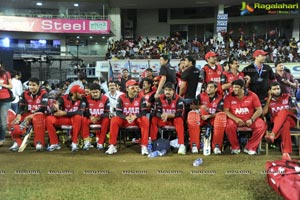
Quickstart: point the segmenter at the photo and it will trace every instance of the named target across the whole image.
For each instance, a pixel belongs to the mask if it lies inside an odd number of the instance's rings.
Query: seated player
[[[173,83],[167,82],[164,87],[164,94],[161,94],[157,100],[156,101],[156,109],[155,113],[156,113],[153,117],[151,121],[150,132],[150,136],[153,141],[157,139],[158,129],[160,127],[167,125],[172,125],[175,127],[178,139],[179,148],[178,150],[178,154],[182,154],[182,155],[186,154],[186,148],[184,144],[184,128],[183,117],[184,105],[183,100],[179,95],[175,94],[175,86]]]
[[[293,101],[289,94],[285,94],[281,92],[280,83],[276,82],[272,82],[270,86],[269,96],[266,100],[266,104],[263,109],[264,115],[269,113],[271,116],[271,122],[273,125],[272,131],[266,134],[265,138],[268,143],[274,143],[274,139],[281,137],[281,142],[282,160],[291,160],[290,153],[292,153],[292,142],[290,132],[290,128],[296,127],[296,123],[297,117],[296,119],[297,107],[296,102]]]
[[[101,88],[99,84],[95,83],[94,83],[90,85],[90,96],[87,96],[87,108],[86,117],[83,118],[82,133],[83,138],[84,140],[84,144],[83,149],[87,151],[90,147],[90,140],[89,136],[90,132],[90,124],[101,124],[101,128],[100,135],[95,136],[98,138],[97,144],[97,148],[98,150],[102,150],[109,127],[109,98],[101,93]]]
[[[201,126],[208,125],[213,125],[213,133],[212,148],[215,154],[221,154],[222,145],[224,136],[224,132],[226,124],[226,115],[223,111],[223,101],[222,96],[217,93],[218,87],[217,83],[211,81],[207,83],[206,92],[200,94],[197,98],[197,105],[192,105],[193,110],[189,112],[187,121],[190,138],[190,144],[192,149],[192,153],[198,153],[198,149],[200,148],[200,134]],[[197,146],[192,147],[193,142]]]
[[[24,122],[26,125],[33,124],[34,132],[34,144],[37,151],[41,151],[45,146],[45,142],[44,138],[45,134],[45,120],[46,116],[45,114],[47,110],[48,99],[47,90],[41,89],[39,83],[39,79],[33,77],[28,80],[28,90],[24,91],[20,98],[19,107],[18,112],[16,117],[12,123],[13,124],[13,129],[11,132],[12,139],[16,142],[9,148],[12,151],[18,151],[22,143],[22,135],[26,132],[26,128],[20,127],[20,122]],[[34,114],[36,113],[43,113],[44,119],[39,117],[37,118]]]

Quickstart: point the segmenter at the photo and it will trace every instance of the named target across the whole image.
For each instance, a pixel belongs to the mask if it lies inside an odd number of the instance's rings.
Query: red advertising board
[[[85,20],[69,19],[65,19],[53,18],[55,19],[37,18],[19,17],[11,16],[0,16],[0,30],[5,31],[35,32],[56,33],[75,33],[98,34],[110,34],[110,20]]]

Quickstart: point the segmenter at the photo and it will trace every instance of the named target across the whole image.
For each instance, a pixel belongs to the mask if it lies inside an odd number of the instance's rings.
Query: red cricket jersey
[[[44,100],[46,104],[48,102],[47,91],[45,90],[41,90],[35,95],[33,95],[29,92],[31,91],[26,90],[21,97],[21,99],[19,104],[22,110],[25,112],[24,107],[24,106],[27,107],[27,112],[30,113],[34,113],[40,109],[42,105],[43,106],[46,112],[46,106],[48,105],[44,105],[42,103]]]
[[[235,76],[232,72],[228,71],[230,72],[225,71],[227,72],[223,72],[224,77],[225,75],[226,81],[224,82],[229,83],[230,83],[234,81],[239,79],[243,79],[244,77],[244,73],[242,72],[238,72]],[[232,87],[230,87],[229,90],[230,94],[233,90]]]
[[[78,110],[80,106],[81,102],[81,100],[78,100],[74,102],[73,103],[70,97],[69,99],[69,94],[66,94],[61,97],[63,100],[64,101],[64,105],[62,105],[64,111],[69,112],[74,112]]]
[[[238,99],[235,95],[234,97],[233,93],[232,93],[227,96],[226,97],[224,101],[224,108],[229,110],[232,114],[241,119],[244,121],[246,121],[251,118],[254,112],[255,112],[255,108],[260,107],[261,107],[261,104],[257,95],[254,93],[250,91],[246,91],[244,96],[242,99]]]
[[[131,115],[129,114],[134,114],[136,115],[140,113],[142,108],[141,109],[142,101],[143,97],[139,96],[135,97],[131,103],[130,99],[127,96],[127,94],[123,94],[119,96],[119,99],[116,110],[119,111],[120,111],[126,116]]]
[[[210,102],[210,99],[207,93],[205,92],[200,94],[199,93],[198,99],[199,97],[199,105],[206,105],[208,109],[208,113],[213,114],[215,114],[217,110],[221,108],[221,105],[219,104],[223,104],[222,96],[216,94]]]
[[[88,107],[89,111],[90,114],[95,117],[99,117],[105,113],[103,112],[109,112],[108,100],[109,98],[107,96],[103,95],[101,95],[100,99],[95,100],[90,97],[92,96],[87,96]]]
[[[219,94],[221,94],[223,93],[221,85],[221,75],[223,71],[222,66],[220,65],[216,65],[216,67],[217,68],[213,69],[207,64],[201,69],[204,71],[205,75],[204,83],[208,83],[209,81],[213,81],[217,83],[218,83],[218,90]]]
[[[284,109],[290,109],[297,106],[293,103],[293,102],[289,94],[282,94],[279,98],[275,99],[276,98],[272,98],[269,105],[269,113],[271,113],[272,118],[276,117],[279,111],[283,110]]]

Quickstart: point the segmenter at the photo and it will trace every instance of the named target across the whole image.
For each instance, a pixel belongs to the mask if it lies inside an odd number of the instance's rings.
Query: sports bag
[[[153,144],[153,151],[157,151],[156,150],[160,151],[164,149],[164,150],[169,151],[170,149],[170,141],[166,139],[158,139],[154,141]]]
[[[266,162],[266,168],[267,180],[270,186],[279,194],[287,200],[300,200],[300,161],[295,161],[280,160],[276,161]]]

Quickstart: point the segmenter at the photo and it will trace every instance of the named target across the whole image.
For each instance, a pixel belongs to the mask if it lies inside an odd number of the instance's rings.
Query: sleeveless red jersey
[[[131,115],[129,114],[134,114],[136,115],[140,113],[142,111],[140,110],[141,106],[143,97],[138,95],[136,98],[134,98],[132,102],[130,100],[128,96],[127,98],[127,94],[123,94],[119,96],[122,106],[122,108],[121,108],[117,105],[116,111],[120,111],[126,116]]]
[[[272,118],[276,117],[279,111],[283,110],[284,109],[291,109],[291,108],[296,106],[295,104],[294,106],[291,98],[289,94],[282,94],[281,96],[276,99],[272,98],[269,105],[269,113],[271,113]]]
[[[207,93],[206,92],[204,93],[199,94],[199,105],[206,105],[208,109],[208,113],[213,114],[215,114],[217,110],[219,105],[222,101],[222,96],[220,95],[215,96],[212,100],[211,102],[210,99]]]
[[[42,104],[43,98],[46,98],[46,101],[48,101],[48,97],[44,96],[47,95],[47,91],[45,90],[40,90],[36,95],[32,95],[29,90],[26,90],[23,94],[22,98],[21,96],[20,106],[23,107],[23,106],[27,107],[28,114],[29,113],[34,113],[41,108]],[[45,106],[45,110],[46,112],[46,108]],[[25,98],[24,99],[24,100],[21,99]]]
[[[109,98],[107,96],[103,95],[101,95],[100,99],[96,100],[92,99],[91,96],[87,96],[88,108],[91,115],[96,117],[100,117],[105,112],[109,112],[109,108],[107,111],[108,105],[107,106]]]

